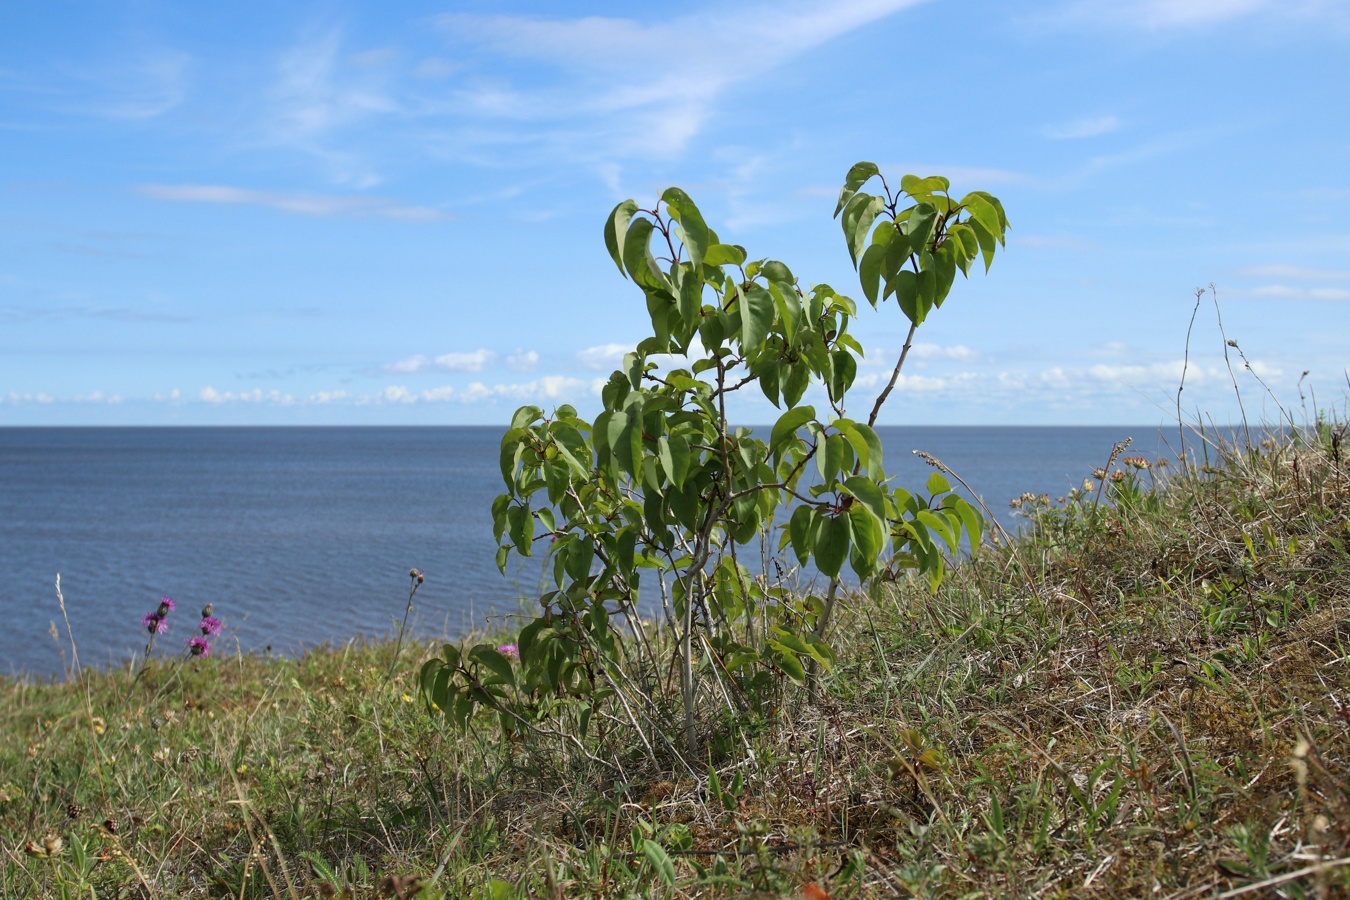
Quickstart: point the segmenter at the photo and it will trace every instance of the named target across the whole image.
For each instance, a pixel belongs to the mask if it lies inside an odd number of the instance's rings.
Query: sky
[[[888,176],[945,174],[956,192],[985,189],[1002,199],[1012,226],[990,274],[975,270],[922,328],[882,424],[1155,424],[1173,420],[1184,365],[1183,414],[1222,422],[1342,408],[1350,355],[1350,8],[1334,0],[1045,0],[1019,3],[894,0],[712,4],[485,2],[187,4],[138,2],[6,4],[0,9],[0,425],[501,424],[523,403],[598,411],[598,385],[650,328],[640,290],[620,276],[603,247],[603,221],[621,199],[649,206],[668,185],[686,189],[723,241],[787,263],[804,284],[824,284],[863,300],[833,208],[848,166],[870,159]],[[892,302],[873,312],[864,302],[852,330],[867,350],[850,406],[864,411],[894,365],[908,323]],[[746,423],[772,422],[779,414],[764,398],[743,393],[730,415]]]

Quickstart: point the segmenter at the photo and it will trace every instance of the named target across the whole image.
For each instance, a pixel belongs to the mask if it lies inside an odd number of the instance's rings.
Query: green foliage
[[[935,474],[924,497],[892,484],[884,471],[882,445],[873,428],[884,393],[865,423],[847,415],[847,400],[864,350],[848,331],[857,314],[856,302],[825,284],[804,285],[783,261],[750,258],[744,247],[722,243],[688,195],[673,187],[649,210],[628,199],[616,206],[605,224],[604,241],[618,270],[642,289],[652,333],[627,355],[602,389],[603,411],[590,422],[566,405],[548,416],[538,407],[521,407],[502,440],[500,463],[506,490],[492,505],[499,568],[512,553],[531,557],[538,548],[550,558],[553,588],[540,598],[542,614],[520,630],[518,668],[487,644],[464,651],[451,646],[421,669],[422,695],[457,725],[466,726],[480,707],[496,711],[506,732],[571,706],[583,738],[595,705],[613,694],[616,682],[655,678],[657,658],[624,659],[617,642],[620,622],[640,632],[639,589],[651,609],[658,596],[679,657],[686,747],[696,750],[697,681],[706,670],[728,679],[750,703],[781,676],[805,684],[813,669],[831,670],[835,655],[825,638],[835,587],[825,599],[799,596],[749,571],[735,550],[759,540],[768,554],[777,517],[789,517],[775,547],[837,581],[847,569],[860,580],[911,569],[936,589],[963,537],[977,546],[984,526],[979,513]],[[946,179],[904,176],[900,192],[875,197],[859,191],[878,171],[866,162],[851,169],[836,209],[870,304],[893,297],[914,327],[945,300],[957,270],[965,274],[981,252],[987,267],[1007,225],[999,201],[979,191],[953,202]],[[726,402],[735,391],[756,387],[782,412],[765,440],[727,421]],[[813,387],[825,408],[803,401]]]

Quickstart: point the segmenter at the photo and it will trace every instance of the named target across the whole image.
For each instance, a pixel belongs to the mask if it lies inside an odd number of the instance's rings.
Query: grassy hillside
[[[701,760],[682,759],[668,743],[648,750],[623,720],[600,717],[583,743],[551,729],[505,742],[489,719],[464,736],[427,712],[415,689],[415,665],[435,648],[376,642],[316,650],[297,660],[235,655],[152,664],[139,680],[127,669],[53,683],[0,680],[0,896],[249,897],[353,896],[537,897],[606,896],[1342,896],[1350,892],[1350,473],[1338,427],[1247,451],[1228,447],[1165,474],[1122,460],[1065,500],[1025,497],[1028,535],[987,545],[936,592],[899,580],[850,599],[833,635],[840,663],[813,694],[785,683],[770,704],[751,707],[728,695]]]

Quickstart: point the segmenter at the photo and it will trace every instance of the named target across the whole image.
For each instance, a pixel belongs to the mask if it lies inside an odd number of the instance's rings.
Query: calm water
[[[500,575],[495,566],[489,507],[501,486],[497,457],[501,428],[60,428],[0,429],[0,611],[7,626],[0,634],[0,673],[60,671],[61,659],[47,630],[54,619],[66,640],[52,583],[58,571],[82,664],[121,662],[145,646],[137,622],[166,593],[181,603],[157,652],[179,651],[201,605],[211,601],[228,628],[222,648],[292,652],[307,645],[388,631],[405,606],[409,567],[423,568],[428,578],[416,597],[416,627],[420,633],[454,634],[480,621],[488,611],[512,612],[540,581],[537,566]],[[1133,451],[1152,456],[1160,441],[1156,429],[1136,427],[917,427],[881,429],[889,470],[917,488],[931,471],[909,452],[917,448],[933,453],[961,474],[1010,528],[1007,500],[1024,491],[1061,493],[1107,459],[1113,441],[1134,435]]]

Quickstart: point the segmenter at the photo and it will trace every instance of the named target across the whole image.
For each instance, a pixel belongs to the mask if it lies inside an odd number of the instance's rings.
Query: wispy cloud
[[[1242,275],[1265,278],[1279,278],[1306,281],[1350,281],[1350,269],[1324,268],[1280,264],[1246,266],[1239,270]]]
[[[1243,298],[1271,298],[1334,301],[1350,300],[1350,289],[1337,287],[1310,287],[1298,285],[1278,284],[1267,284],[1258,286],[1229,288],[1224,293],[1229,296]]]
[[[375,395],[357,398],[355,402],[359,404],[375,403],[400,404],[456,402],[472,404],[502,399],[518,402],[534,401],[543,402],[579,398],[589,389],[589,381],[562,375],[547,375],[525,382],[487,384],[479,380],[461,388],[448,385],[419,391],[410,389],[404,385],[388,386]]]
[[[1090,117],[1048,126],[1042,130],[1046,137],[1055,140],[1063,140],[1082,139],[1095,137],[1116,131],[1122,126],[1119,118],[1113,115]]]
[[[425,355],[417,355],[386,365],[383,370],[391,373],[408,374],[439,371],[468,372],[478,373],[496,360],[497,354],[490,350],[481,348],[473,351],[446,353],[433,358]]]
[[[289,406],[295,403],[293,395],[276,390],[263,391],[259,388],[240,392],[221,391],[209,385],[199,390],[197,400],[213,405],[220,405],[238,403]]]
[[[942,345],[936,343],[920,342],[911,346],[907,359],[927,362],[937,360],[970,361],[980,359],[982,354],[964,344]],[[867,365],[894,366],[899,349],[876,346],[868,348],[863,362]]]
[[[48,405],[56,402],[56,398],[51,394],[44,392],[19,392],[11,391],[0,395],[0,403],[6,403],[12,405],[33,404]]]
[[[179,202],[258,205],[294,214],[315,216],[362,215],[417,222],[442,221],[453,217],[443,211],[428,207],[407,205],[385,198],[343,195],[288,194],[219,185],[170,185],[148,184],[136,187],[137,193],[150,198]]]
[[[526,373],[533,372],[537,366],[540,358],[538,353],[532,350],[528,351],[517,349],[515,353],[508,356],[505,361],[508,367],[516,371]]]
[[[455,92],[454,100],[466,114],[503,123],[529,123],[532,140],[607,148],[610,159],[634,154],[676,156],[704,129],[722,94],[733,84],[753,79],[834,38],[913,5],[922,0],[810,0],[771,7],[755,5],[649,23],[631,19],[591,16],[564,19],[517,15],[446,14],[435,21],[448,40],[484,53],[555,67],[561,73],[542,88],[522,86],[485,70]],[[679,48],[678,52],[653,66],[653,48]],[[550,130],[539,134],[542,123]]]
[[[105,72],[89,76],[99,89],[108,93],[95,111],[99,114],[114,119],[142,120],[163,115],[181,104],[187,95],[187,77],[192,59],[187,54],[177,51],[165,50],[146,54],[135,60]]]
[[[278,61],[276,79],[267,94],[264,114],[258,126],[264,142],[294,147],[321,160],[335,181],[365,189],[379,183],[383,176],[359,153],[333,144],[340,133],[401,112],[401,104],[395,96],[389,64],[397,59],[398,53],[386,48],[347,54],[341,29],[331,29],[305,34]]]
[[[1248,16],[1277,6],[1272,0],[1074,0],[1054,11],[1053,17],[1062,22],[1073,22],[1117,26],[1121,25],[1152,30],[1203,26]]]
[[[634,344],[609,343],[589,347],[577,353],[577,360],[585,368],[596,371],[607,371],[615,369],[621,362],[624,355],[633,350]]]

